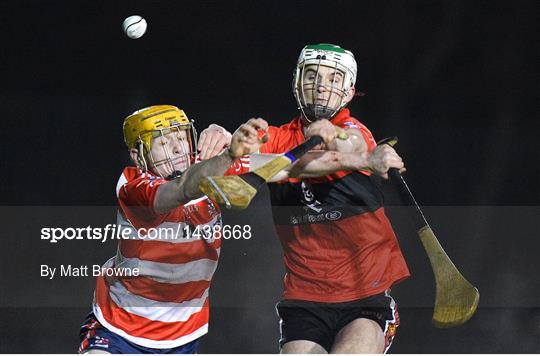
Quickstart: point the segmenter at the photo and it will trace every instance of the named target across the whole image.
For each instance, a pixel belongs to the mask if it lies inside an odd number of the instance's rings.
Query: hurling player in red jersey
[[[124,139],[135,166],[124,168],[116,188],[119,207],[117,223],[129,239],[120,239],[116,255],[104,264],[103,270],[129,270],[134,272],[118,276],[102,275],[97,278],[92,311],[83,324],[80,333],[80,353],[195,353],[201,336],[207,333],[209,314],[209,288],[219,257],[221,241],[214,232],[221,227],[221,213],[198,188],[200,178],[210,175],[237,174],[249,171],[243,164],[246,155],[258,151],[260,144],[257,135],[258,129],[267,130],[267,123],[261,119],[252,119],[240,126],[232,136],[219,126],[212,125],[202,133],[199,146],[193,125],[182,110],[170,105],[156,105],[139,110],[124,120]],[[194,231],[201,228],[197,237]],[[199,158],[195,153],[199,148]]]
[[[278,127],[270,126],[268,130],[269,140],[261,146],[260,153],[282,154],[314,135],[323,136],[325,144],[298,161],[291,169],[275,178],[281,181],[269,184],[276,230],[283,248],[286,273],[284,280],[284,298],[276,307],[280,318],[281,340],[281,353],[382,353],[387,351],[394,337],[399,321],[396,303],[389,294],[391,286],[410,275],[392,228],[384,212],[382,194],[369,177],[374,174],[387,178],[388,168],[405,169],[402,160],[389,145],[377,146],[369,129],[352,116],[346,106],[354,98],[357,68],[353,53],[335,45],[317,44],[304,47],[299,57],[293,79],[293,90],[300,112],[290,123]],[[336,139],[336,130],[344,130],[349,135],[347,140]],[[251,158],[252,167],[267,159],[263,156]],[[310,176],[306,171],[318,171]]]

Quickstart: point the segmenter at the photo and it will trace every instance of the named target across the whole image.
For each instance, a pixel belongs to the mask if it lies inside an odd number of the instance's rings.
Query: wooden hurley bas
[[[478,289],[465,279],[445,252],[429,225],[403,177],[396,168],[391,168],[389,172],[389,177],[396,185],[402,201],[414,210],[412,217],[418,234],[431,263],[436,285],[436,296],[432,323],[438,328],[447,328],[462,325],[472,317],[476,311],[480,297]],[[387,144],[393,147],[397,142],[397,138],[393,137],[380,141],[378,145]]]
[[[253,198],[256,194],[259,187],[269,181],[271,178],[297,160],[314,147],[324,142],[320,136],[313,136],[303,143],[281,156],[277,157],[254,171],[236,176],[219,176],[205,177],[200,181],[199,186],[200,190],[206,195],[221,206],[224,206],[229,209],[233,208],[241,210],[247,208]]]

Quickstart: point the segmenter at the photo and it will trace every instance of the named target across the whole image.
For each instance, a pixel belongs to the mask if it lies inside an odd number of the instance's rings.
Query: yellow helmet
[[[197,135],[193,123],[181,109],[171,105],[154,105],[138,110],[124,119],[123,127],[124,139],[128,149],[137,148],[140,153],[144,169],[148,169],[144,156],[151,151],[153,138],[165,135],[173,129],[189,131],[188,135],[190,150],[190,154],[193,155],[197,144]]]
[[[124,140],[129,149],[136,148],[138,140],[143,142],[145,149],[150,150],[151,146],[152,137],[151,133],[155,131],[159,131],[173,127],[177,127],[181,129],[192,129],[192,123],[187,117],[183,110],[171,105],[156,105],[137,110],[132,114],[125,118],[123,126]]]

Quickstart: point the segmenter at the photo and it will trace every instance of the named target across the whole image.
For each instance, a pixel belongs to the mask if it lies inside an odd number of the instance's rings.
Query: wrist
[[[233,151],[232,151],[230,147],[228,147],[227,150],[225,150],[224,154],[233,161],[234,161],[241,157],[240,156],[236,156]]]
[[[353,159],[352,165],[354,170],[371,170],[371,166],[369,158],[370,154],[367,152],[362,152],[360,153],[352,154],[352,161]]]

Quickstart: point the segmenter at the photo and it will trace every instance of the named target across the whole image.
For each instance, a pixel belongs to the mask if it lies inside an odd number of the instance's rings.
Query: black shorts
[[[336,336],[340,330],[355,319],[364,318],[373,320],[379,324],[385,336],[385,353],[390,346],[399,324],[399,317],[396,303],[387,292],[363,299],[348,302],[336,303],[325,303],[296,300],[282,300],[275,306],[280,319],[280,348],[287,342],[298,340],[309,340],[321,345],[326,351],[330,352]]]

